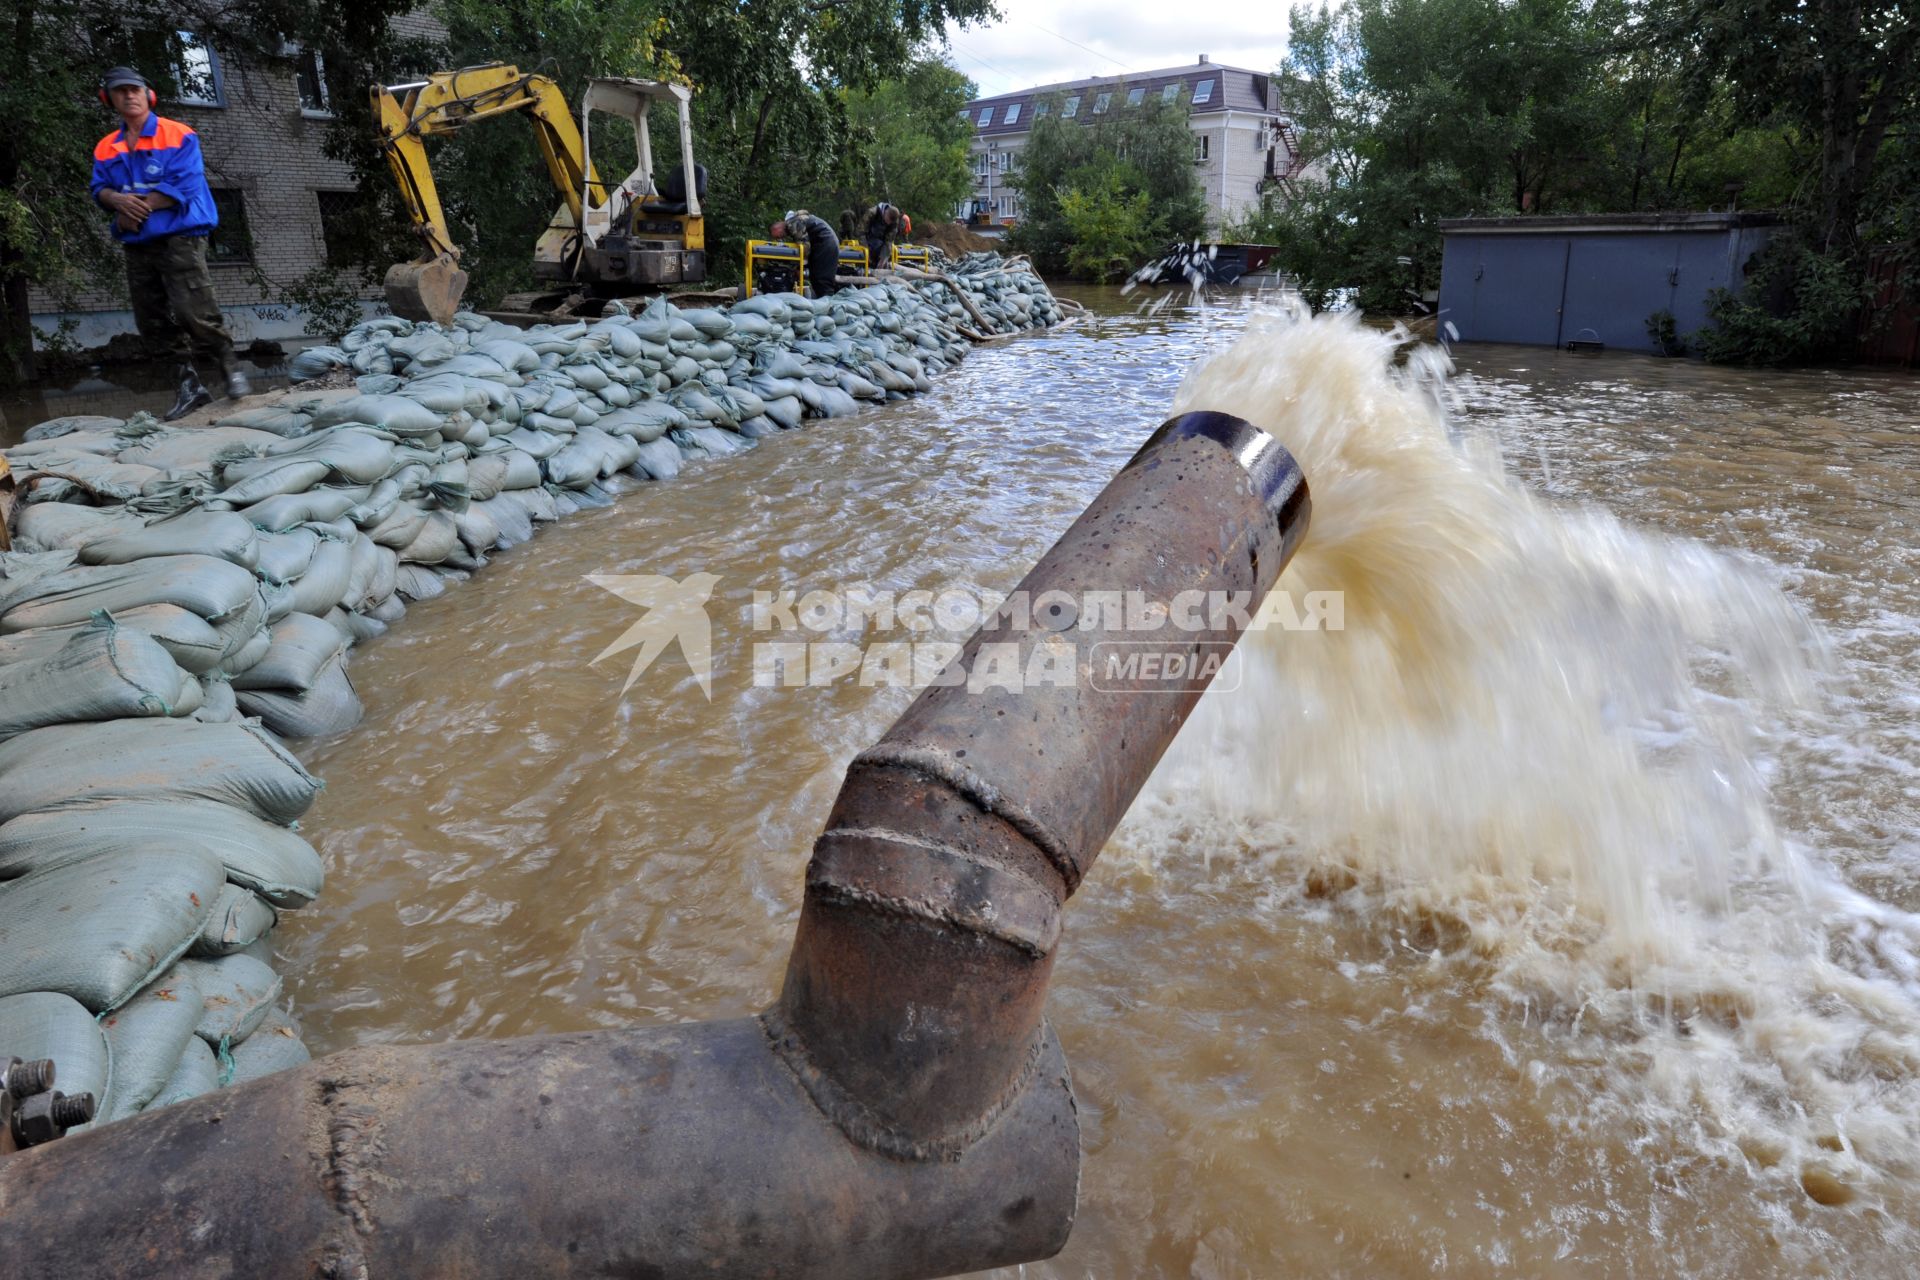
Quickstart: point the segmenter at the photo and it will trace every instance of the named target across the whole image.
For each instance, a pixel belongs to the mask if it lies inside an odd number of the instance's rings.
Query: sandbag
[[[444,511],[427,512],[424,522],[412,540],[399,550],[399,560],[404,563],[437,564],[445,560],[459,545],[458,528],[454,518]]]
[[[307,438],[284,442],[268,451],[268,458],[227,468],[228,479],[248,476],[266,469],[277,460],[285,461],[300,460],[325,464],[334,482],[354,485],[373,483],[390,473],[395,465],[394,437],[385,432],[360,428],[343,427],[326,431]]]
[[[396,590],[410,602],[436,598],[446,591],[446,581],[431,569],[420,565],[403,563],[399,566],[396,577]]]
[[[242,508],[239,512],[262,531],[282,532],[310,522],[325,522],[339,519],[367,498],[370,490],[366,485],[337,488],[318,488],[305,493],[282,494]]]
[[[56,1066],[56,1088],[70,1095],[92,1093],[98,1106],[107,1099],[112,1088],[111,1054],[107,1039],[92,1015],[71,997],[54,992],[41,991],[0,998],[0,1051],[23,1060],[53,1059]]]
[[[469,499],[474,502],[483,502],[497,495],[505,486],[510,464],[504,456],[477,456],[469,460],[467,468]]]
[[[733,433],[716,427],[693,427],[673,432],[670,437],[688,458],[714,457],[726,457],[745,450],[753,443]]]
[[[120,1119],[137,1113],[154,1099],[169,1082],[203,1012],[202,998],[190,979],[175,967],[160,975],[117,1009],[99,1020],[112,1056],[112,1084],[110,1093],[102,1102],[98,1118],[103,1122]],[[64,1087],[64,1063],[59,1072]]]
[[[44,421],[27,429],[24,434],[25,441],[48,440],[75,433],[92,432],[117,429],[123,425],[122,419],[98,415],[69,415]]]
[[[323,461],[298,457],[290,459],[262,459],[229,469],[244,477],[231,482],[220,493],[221,499],[232,507],[242,508],[275,496],[304,493],[328,478],[332,469]]]
[[[312,425],[310,416],[297,410],[286,401],[276,404],[260,405],[229,414],[216,420],[214,426],[224,428],[239,428],[263,432],[282,437],[296,437],[307,433]]]
[[[366,530],[366,535],[377,544],[402,552],[420,533],[427,523],[427,513],[410,503],[397,503],[388,516]]]
[[[46,551],[80,548],[95,540],[143,530],[146,526],[136,515],[119,506],[101,508],[69,503],[45,502],[17,507],[14,517],[14,543],[23,550],[38,548]]]
[[[242,427],[198,427],[188,430],[171,430],[144,437],[118,454],[120,461],[153,467],[166,471],[190,471],[211,473],[217,464],[263,453],[268,447],[285,442],[280,434]]]
[[[236,689],[237,702],[245,714],[258,717],[268,729],[286,738],[313,738],[343,732],[353,727],[363,716],[363,707],[345,669],[345,654],[339,654],[324,665],[308,690],[300,693],[265,690]]]
[[[316,430],[350,423],[373,426],[398,436],[419,437],[437,433],[441,425],[440,415],[415,401],[396,395],[360,395],[327,406],[314,415],[313,425]]]
[[[631,440],[611,436],[594,427],[582,427],[569,444],[545,463],[550,482],[565,488],[576,489],[590,483],[601,475],[632,463],[631,451],[636,447]]]
[[[255,628],[239,646],[223,657],[216,670],[230,678],[245,672],[258,663],[266,654],[271,646],[270,639],[263,625]]]
[[[218,1088],[219,1070],[214,1048],[196,1036],[190,1038],[172,1075],[144,1110],[153,1110],[204,1095]]]
[[[321,539],[309,528],[301,527],[278,533],[258,533],[258,562],[255,570],[263,580],[271,584],[292,584],[309,569]]]
[[[456,528],[461,543],[472,555],[481,555],[495,548],[500,540],[501,530],[483,503],[472,503],[467,510],[454,517]]]
[[[201,510],[190,510],[138,529],[111,532],[79,544],[78,561],[87,565],[123,564],[163,556],[197,554],[212,556],[252,570],[258,562],[258,533],[250,521],[236,513]]]
[[[294,609],[319,616],[343,601],[351,584],[353,568],[353,546],[343,542],[322,539],[307,570],[293,583]]]
[[[0,881],[116,850],[140,849],[165,859],[175,850],[208,854],[222,862],[227,879],[255,891],[277,907],[296,908],[314,900],[324,884],[324,870],[317,852],[297,833],[229,805],[202,801],[129,800],[84,802],[20,815],[0,826]]]
[[[302,1041],[299,1028],[292,1018],[276,1006],[269,1008],[251,1034],[230,1052],[231,1068],[223,1071],[223,1084],[229,1087],[299,1066],[311,1060],[311,1054]]]
[[[309,807],[321,784],[269,734],[254,724],[213,725],[183,720],[151,719],[46,727],[23,733],[0,745],[0,823],[26,813],[93,800],[200,799],[232,804],[269,821],[291,824]]]
[[[642,444],[632,469],[654,480],[669,480],[675,478],[681,470],[682,456],[679,450],[671,440],[661,438]]]
[[[281,979],[269,966],[250,956],[238,954],[212,960],[182,959],[178,969],[193,982],[202,995],[202,1014],[195,1028],[195,1034],[210,1045],[222,1047],[242,1042],[260,1023],[282,991]]]
[[[115,1008],[182,955],[204,928],[225,878],[218,859],[192,851],[157,859],[137,850],[121,850],[53,866],[0,886],[0,996],[50,990],[68,995],[96,1014]]]
[[[48,725],[175,714],[183,673],[168,652],[151,637],[138,630],[117,626],[110,618],[75,631],[59,649],[40,661],[0,666],[0,741]]]
[[[235,690],[268,689],[302,692],[310,688],[325,663],[345,647],[340,631],[321,617],[296,611],[274,624],[268,631],[269,647],[263,657],[231,682]]]
[[[156,640],[183,670],[198,675],[214,670],[227,651],[227,640],[219,631],[196,613],[176,605],[159,604],[102,615],[125,629],[140,631]],[[68,635],[96,624],[92,618],[85,622],[45,632],[33,631],[22,635]]]
[[[253,575],[236,564],[205,555],[160,556],[123,565],[78,566],[29,581],[10,591],[0,592],[0,633],[85,622],[96,610],[115,612],[158,604],[175,604],[215,622],[243,607],[255,594]]]
[[[514,499],[512,491],[506,491],[488,501],[472,503],[468,515],[480,514],[492,521],[498,532],[495,548],[503,549],[527,542],[533,537],[533,524],[526,507]]]
[[[271,931],[278,922],[278,914],[270,904],[243,886],[228,883],[219,891],[213,910],[188,952],[191,957],[216,958],[232,954],[250,946]]]
[[[499,456],[505,459],[509,469],[501,485],[501,492],[534,488],[543,483],[540,462],[531,455],[519,449],[510,449]]]

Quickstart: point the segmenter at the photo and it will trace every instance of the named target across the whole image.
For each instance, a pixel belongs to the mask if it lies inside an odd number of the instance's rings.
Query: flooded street
[[[1738,372],[1683,362],[1480,346],[1443,388],[1398,391],[1315,356],[1242,393],[1285,405],[1316,504],[1296,579],[1346,591],[1346,633],[1259,635],[1242,689],[1211,695],[1069,907],[1049,1010],[1074,1073],[1086,1152],[1079,1219],[1065,1253],[1022,1276],[1905,1276],[1920,1227],[1920,569],[1920,386],[1908,375]],[[809,849],[849,762],[911,699],[907,689],[753,687],[754,590],[1006,591],[1169,412],[1192,365],[1240,337],[1247,315],[1068,290],[1099,313],[1077,326],[982,347],[926,395],[790,434],[562,521],[354,653],[364,724],[300,753],[328,785],[301,827],[327,860],[327,892],[273,936],[315,1055],[353,1046],[739,1016],[772,1000],[791,944]],[[588,576],[715,574],[711,698],[672,650],[622,693],[631,653],[593,662],[640,614]],[[1338,413],[1379,428],[1339,435]]]

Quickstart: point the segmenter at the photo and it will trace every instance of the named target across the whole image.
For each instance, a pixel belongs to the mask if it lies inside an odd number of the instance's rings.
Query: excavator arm
[[[431,73],[425,81],[399,86],[374,86],[370,95],[380,140],[423,250],[418,258],[392,266],[385,279],[386,296],[393,313],[411,319],[449,323],[467,286],[467,273],[459,268],[460,250],[454,245],[430,169],[424,139],[448,135],[476,121],[523,111],[534,121],[536,140],[565,207],[556,216],[581,227],[583,193],[603,191],[561,90],[550,78],[502,63]]]

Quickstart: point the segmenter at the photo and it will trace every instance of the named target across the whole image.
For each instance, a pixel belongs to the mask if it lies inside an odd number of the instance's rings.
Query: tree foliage
[[[868,89],[848,89],[843,94],[848,135],[836,169],[809,202],[815,210],[861,210],[879,200],[888,200],[924,225],[948,218],[970,191],[968,149],[973,130],[961,114],[975,87],[964,75],[936,57],[917,56],[899,76]]]
[[[1787,211],[1795,231],[1763,265],[1764,286],[1715,303],[1724,330],[1800,354],[1843,352],[1856,322],[1868,244],[1895,244],[1911,261],[1920,214],[1916,135],[1920,126],[1920,14],[1908,0],[1351,0],[1341,7],[1294,8],[1290,51],[1281,69],[1312,164],[1290,188],[1273,194],[1236,234],[1282,246],[1282,263],[1320,300],[1352,288],[1364,308],[1402,311],[1432,298],[1439,281],[1440,219],[1465,216],[1724,208],[1730,203]],[[1809,254],[1840,258],[1838,270],[1809,261]],[[1803,328],[1825,336],[1793,339]]]
[[[1109,246],[1079,244],[1079,234],[1066,212],[1068,199],[1078,192],[1077,213],[1082,228],[1101,224],[1094,212],[1131,208],[1137,200],[1146,211],[1140,237],[1148,248],[1167,241],[1198,239],[1205,230],[1206,204],[1193,170],[1193,139],[1184,109],[1150,97],[1137,107],[1120,106],[1088,123],[1061,118],[1058,98],[1037,118],[1019,155],[1020,167],[1007,181],[1021,192],[1021,219],[1010,235],[1010,246],[1031,253],[1041,271],[1056,274],[1072,270],[1076,247],[1081,265],[1106,260]],[[1124,86],[1113,93],[1113,101],[1125,102]],[[1144,250],[1132,254],[1131,266],[1148,255]]]
[[[1066,261],[1070,273],[1106,283],[1124,277],[1149,255],[1156,242],[1150,198],[1145,190],[1125,191],[1119,170],[1107,169],[1092,181],[1061,193],[1060,216],[1070,238]]]

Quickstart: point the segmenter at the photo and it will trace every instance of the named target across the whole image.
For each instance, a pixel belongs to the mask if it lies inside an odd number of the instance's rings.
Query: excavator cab
[[[474,122],[509,113],[527,113],[561,203],[534,247],[533,274],[551,296],[530,295],[524,323],[589,299],[618,297],[705,280],[703,200],[707,171],[693,160],[690,91],[682,85],[630,78],[598,78],[588,81],[577,126],[558,87],[550,78],[502,63],[429,74],[423,82],[372,88],[372,105],[382,144],[424,251],[417,258],[391,267],[384,283],[392,312],[411,319],[450,323],[467,285],[429,167],[423,139],[450,134]],[[608,185],[590,158],[589,141],[594,112],[616,115],[631,122],[637,147],[636,167],[619,184]],[[671,102],[677,121],[678,163],[657,174],[649,121],[652,106]]]
[[[693,158],[689,89],[681,85],[630,78],[596,78],[590,81],[581,101],[580,133],[585,154],[591,155],[593,113],[602,112],[628,120],[634,128],[637,166],[617,186],[607,187],[589,163],[581,191],[582,225],[578,237],[565,225],[552,225],[535,248],[535,276],[541,280],[587,282],[601,295],[610,296],[705,280],[704,221],[700,203],[706,192],[707,170]],[[657,168],[649,122],[652,106],[662,103],[673,105],[677,122],[678,162],[663,172]]]

